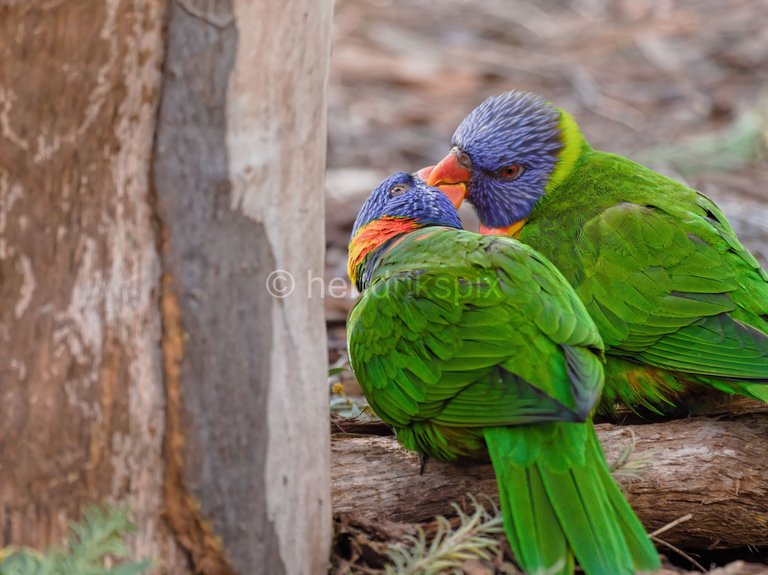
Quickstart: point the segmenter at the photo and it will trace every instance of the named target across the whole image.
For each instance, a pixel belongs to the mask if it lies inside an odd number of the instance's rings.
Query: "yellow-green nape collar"
[[[561,108],[556,108],[561,115],[559,126],[562,137],[563,147],[559,154],[558,160],[547,184],[547,189],[555,188],[569,175],[581,153],[585,144],[585,140],[577,124],[571,115]]]

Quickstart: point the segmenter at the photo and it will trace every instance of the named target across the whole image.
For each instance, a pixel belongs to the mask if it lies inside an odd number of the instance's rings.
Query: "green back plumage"
[[[760,385],[768,382],[768,275],[740,242],[718,207],[702,194],[625,158],[591,149],[584,141],[580,155],[568,175],[538,202],[519,238],[551,259],[572,285],[588,309],[606,344],[608,359],[606,386],[606,401],[621,399],[631,404],[651,406],[668,400],[688,386],[697,383],[762,399]],[[632,365],[649,366],[645,371]]]
[[[587,349],[602,349],[602,343],[581,303],[552,265],[528,247],[509,239],[484,237],[467,231],[426,229],[408,234],[383,256],[371,284],[349,316],[348,326],[350,355],[367,397],[382,418],[394,425],[405,426],[424,410],[434,425],[449,424],[458,419],[463,427],[511,424],[541,420],[583,419],[600,393],[601,371],[598,360],[578,362]],[[581,387],[576,387],[568,378],[569,370],[579,372]]]
[[[615,575],[658,567],[658,557],[642,527],[611,477],[596,439],[589,414],[598,399],[602,385],[602,341],[582,303],[555,267],[531,248],[513,240],[444,228],[425,228],[403,236],[378,257],[370,284],[348,318],[348,344],[351,365],[370,403],[379,416],[393,426],[402,445],[439,459],[452,459],[488,448],[496,472],[506,532],[517,559],[529,573],[557,567],[556,573],[573,574],[574,553],[586,574]]]

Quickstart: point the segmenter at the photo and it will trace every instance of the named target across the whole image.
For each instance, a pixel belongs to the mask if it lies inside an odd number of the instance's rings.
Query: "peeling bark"
[[[603,424],[596,427],[610,463],[631,443],[633,433],[637,441],[632,458],[639,466],[640,479],[620,480],[632,505],[650,532],[690,513],[693,518],[664,533],[662,539],[685,549],[717,549],[768,546],[768,423],[768,415],[756,414],[732,419],[694,418],[655,424],[623,426]],[[345,434],[332,436],[332,498],[335,512],[345,512],[369,521],[410,523],[426,521],[439,514],[452,514],[450,503],[466,501],[466,494],[487,495],[496,499],[496,483],[490,464],[474,462],[448,463],[429,460],[423,475],[419,474],[420,463],[417,456],[401,448],[393,437]]]

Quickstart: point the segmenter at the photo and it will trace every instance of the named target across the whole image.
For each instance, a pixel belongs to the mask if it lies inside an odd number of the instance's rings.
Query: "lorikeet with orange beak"
[[[349,248],[349,276],[363,293],[348,317],[348,347],[351,366],[371,406],[382,419],[394,427],[399,441],[407,448],[435,458],[450,460],[488,450],[496,474],[505,529],[516,558],[527,573],[573,574],[575,558],[586,575],[624,575],[659,569],[659,558],[644,529],[611,476],[592,424],[591,413],[602,389],[602,343],[593,322],[567,282],[553,266],[531,248],[509,238],[484,236],[462,230],[457,212],[445,195],[403,172],[387,179],[370,195],[357,218]]]
[[[602,411],[610,411],[615,402],[659,410],[707,388],[768,401],[768,275],[740,242],[718,206],[697,191],[622,157],[592,149],[570,115],[536,95],[513,91],[488,99],[466,117],[455,132],[450,153],[435,167],[418,172],[432,185],[441,187],[457,207],[465,197],[475,208],[486,233],[510,235],[535,248],[553,262],[572,285],[595,322],[607,347],[606,386]]]

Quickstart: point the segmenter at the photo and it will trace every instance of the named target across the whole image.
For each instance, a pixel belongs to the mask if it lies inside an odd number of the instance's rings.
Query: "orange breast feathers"
[[[515,238],[519,238],[521,232],[526,223],[527,219],[522,219],[507,227],[501,228],[491,228],[481,225],[480,228],[480,233],[484,235],[498,235]]]
[[[356,284],[357,278],[357,268],[371,252],[394,237],[417,229],[419,225],[415,219],[409,218],[384,216],[367,224],[360,228],[349,244],[348,267],[347,271],[351,281]]]

